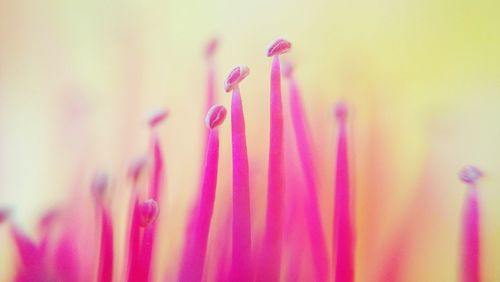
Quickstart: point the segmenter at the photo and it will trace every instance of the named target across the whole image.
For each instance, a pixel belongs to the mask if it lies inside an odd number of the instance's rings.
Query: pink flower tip
[[[294,70],[294,66],[289,62],[283,62],[282,69],[282,74],[287,78],[291,78],[293,75]]]
[[[216,51],[217,51],[219,44],[219,39],[215,37],[214,36],[207,44],[205,50],[205,57],[206,59],[210,59],[214,56]]]
[[[160,123],[167,117],[169,113],[167,109],[160,109],[153,111],[149,114],[148,119],[148,123],[151,128],[155,127],[156,126]]]
[[[224,83],[224,88],[226,92],[229,92],[233,89],[245,78],[249,75],[249,68],[245,66],[238,66],[233,69],[229,74]]]
[[[155,221],[157,217],[159,212],[159,208],[157,203],[156,201],[152,199],[148,199],[141,203],[139,209],[140,209],[141,221],[141,227],[145,227],[151,224]]]
[[[475,184],[478,179],[483,176],[483,174],[477,167],[469,165],[469,166],[464,167],[459,173],[459,179],[465,183],[470,184]]]
[[[205,120],[205,122],[206,126],[210,129],[217,127],[223,123],[226,117],[227,113],[227,112],[226,108],[222,105],[215,105],[211,107],[207,113]]]
[[[289,51],[291,47],[291,42],[281,38],[277,38],[279,39],[274,40],[269,46],[267,50],[267,56],[270,57],[283,54]]]
[[[108,177],[106,173],[102,171],[97,171],[99,172],[96,172],[92,180],[91,188],[93,194],[96,199],[101,200],[104,196],[105,193],[108,186]]]
[[[346,117],[347,119],[348,111],[348,106],[346,102],[344,101],[339,101],[334,107],[334,114],[338,121],[345,121]]]
[[[7,220],[9,217],[11,213],[10,209],[6,208],[0,208],[0,224]]]
[[[133,181],[137,181],[145,167],[147,163],[147,158],[143,157],[138,157],[132,161],[128,170],[128,175]]]

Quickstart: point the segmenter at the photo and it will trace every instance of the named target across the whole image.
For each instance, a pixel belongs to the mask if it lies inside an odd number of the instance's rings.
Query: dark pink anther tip
[[[163,121],[163,120],[167,118],[169,113],[167,109],[159,109],[150,113],[148,117],[148,123],[151,128],[155,127],[156,126]]]
[[[207,113],[205,120],[205,125],[206,123],[207,128],[212,129],[216,127],[217,127],[223,123],[226,117],[227,113],[227,111],[225,107],[221,105],[215,105],[211,107]]]
[[[483,176],[483,174],[477,167],[469,165],[469,166],[464,167],[459,173],[459,179],[465,183],[470,184],[475,184],[479,178]]]
[[[107,174],[102,171],[97,171],[99,172],[96,172],[92,180],[91,188],[93,194],[96,199],[100,200],[104,197],[106,190],[108,186],[108,178]]]
[[[249,68],[245,66],[238,66],[233,69],[229,74],[226,79],[224,83],[224,88],[226,92],[230,92],[232,90],[245,78],[249,75]]]
[[[294,66],[289,62],[283,62],[282,67],[282,74],[287,78],[291,78],[293,76]]]
[[[210,59],[214,56],[216,51],[217,51],[219,45],[219,41],[218,38],[214,37],[207,43],[205,50],[205,57],[206,59]]]
[[[157,203],[156,201],[152,199],[148,199],[141,203],[139,209],[140,209],[141,221],[141,226],[145,227],[149,225],[155,221],[157,217],[159,212],[159,208]]]
[[[279,38],[275,40],[269,45],[269,46],[267,50],[267,56],[270,57],[278,55],[280,55],[289,51],[291,47],[291,43],[285,39]]]
[[[147,158],[143,157],[139,157],[135,159],[134,159],[130,165],[128,172],[128,176],[134,181],[137,181],[139,178],[143,170],[147,163]]]
[[[343,101],[339,101],[334,107],[334,114],[338,121],[345,121],[347,117],[348,113],[348,107],[347,103]]]

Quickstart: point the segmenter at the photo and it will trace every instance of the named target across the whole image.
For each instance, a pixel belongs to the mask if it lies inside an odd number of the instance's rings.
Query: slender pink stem
[[[251,281],[251,268],[250,264],[251,252],[251,235],[250,212],[249,185],[249,170],[245,130],[245,123],[240,92],[238,85],[234,85],[234,81],[241,81],[248,73],[248,69],[242,68],[233,70],[226,81],[226,91],[232,91],[231,104],[232,153],[233,163],[233,212],[232,235],[232,254],[230,276],[231,281]],[[233,79],[232,74],[238,70],[239,79]]]
[[[275,55],[273,59],[271,71],[270,104],[270,135],[268,173],[268,183],[267,206],[265,231],[263,244],[261,252],[259,272],[257,280],[262,281],[279,281],[280,276],[283,224],[283,212],[284,180],[283,157],[283,110],[281,96],[281,74],[279,56]]]
[[[114,258],[113,249],[113,229],[112,224],[111,217],[107,208],[105,207],[101,207],[101,242],[99,264],[98,277],[97,281],[104,282],[109,282],[113,281],[113,256]]]
[[[469,190],[464,205],[462,223],[462,267],[461,280],[463,282],[477,282],[481,281],[480,258],[480,219],[479,204],[478,191],[476,184],[477,179],[481,176],[481,172],[475,167],[470,166],[463,169],[460,175],[460,179],[469,185]]]
[[[339,124],[339,128],[337,150],[336,177],[335,184],[335,195],[333,231],[333,259],[334,281],[342,281],[349,282],[354,281],[354,234],[351,219],[349,172],[347,141],[346,123],[347,107],[343,104],[339,104],[336,109],[336,113]]]
[[[204,174],[202,179],[201,196],[197,204],[195,219],[189,235],[188,233],[187,244],[184,254],[179,277],[179,281],[202,281],[208,238],[212,216],[215,199],[217,180],[219,156],[219,139],[217,126],[221,124],[225,118],[227,111],[223,106],[218,105],[209,109],[206,120],[206,124],[210,131],[205,160]]]
[[[313,156],[310,143],[308,126],[305,113],[301,99],[299,90],[290,70],[288,70],[286,75],[289,80],[289,98],[292,121],[295,133],[296,141],[303,172],[306,182],[307,191],[304,196],[305,208],[309,234],[316,276],[316,281],[326,281],[328,278],[328,258],[325,235],[324,234],[317,195],[317,188]]]
[[[151,172],[150,181],[150,197],[156,201],[158,201],[160,196],[163,181],[164,169],[164,165],[161,147],[158,135],[155,130],[154,132],[153,130],[151,140],[152,138],[152,144],[153,164]]]

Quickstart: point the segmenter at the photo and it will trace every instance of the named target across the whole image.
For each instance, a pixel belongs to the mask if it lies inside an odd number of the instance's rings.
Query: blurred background
[[[465,164],[475,164],[487,174],[480,184],[482,201],[483,270],[485,281],[500,281],[500,269],[495,265],[500,259],[500,74],[500,2],[493,0],[463,1],[439,0],[357,0],[353,1],[251,0],[82,1],[78,0],[16,1],[0,0],[0,205],[15,209],[14,218],[27,232],[34,232],[36,223],[45,211],[66,201],[77,178],[87,182],[95,168],[107,169],[113,177],[116,208],[127,206],[123,176],[131,158],[146,152],[148,132],[144,118],[151,109],[167,106],[172,114],[161,129],[168,168],[168,214],[177,214],[183,219],[195,190],[201,154],[206,64],[203,55],[204,46],[214,35],[221,40],[216,57],[219,102],[228,106],[229,95],[223,93],[222,80],[235,65],[247,64],[252,73],[242,85],[247,121],[250,154],[265,157],[268,113],[268,77],[270,61],[265,55],[266,46],[274,38],[281,36],[293,42],[293,50],[285,57],[296,64],[296,77],[301,86],[317,146],[315,152],[325,157],[321,190],[324,215],[330,211],[334,136],[335,129],[330,106],[342,97],[354,108],[351,145],[356,186],[357,254],[357,281],[374,281],[389,248],[403,233],[406,259],[402,268],[405,281],[456,281],[458,276],[460,215],[466,188],[457,180],[456,173]],[[174,217],[167,225],[175,235],[166,245],[165,250],[178,251],[183,228],[182,220]],[[4,250],[10,243],[5,227],[0,227],[0,265],[11,265],[10,259]],[[227,123],[221,130],[223,158],[230,165],[229,128]],[[0,277],[10,277],[12,269],[0,267]],[[226,165],[225,172],[230,177],[230,167]]]

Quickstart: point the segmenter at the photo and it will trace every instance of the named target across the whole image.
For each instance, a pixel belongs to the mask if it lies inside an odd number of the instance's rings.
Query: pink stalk
[[[347,143],[346,121],[347,115],[347,107],[344,103],[340,103],[336,106],[335,113],[339,127],[337,151],[334,209],[333,232],[333,261],[334,281],[338,281],[349,282],[354,281],[354,235],[351,216],[351,201],[350,194],[348,152]]]
[[[231,104],[232,155],[233,161],[233,206],[232,239],[232,252],[230,276],[230,281],[251,281],[251,267],[250,263],[251,253],[251,233],[250,210],[249,187],[249,170],[245,131],[245,123],[241,98],[238,84],[249,74],[249,69],[244,66],[240,66],[233,69],[228,76],[225,82],[225,92],[232,91]]]
[[[204,171],[201,190],[201,196],[197,204],[195,219],[189,235],[188,233],[187,244],[184,254],[179,277],[179,281],[201,281],[202,279],[206,254],[207,244],[215,199],[219,157],[219,140],[217,127],[224,121],[227,111],[222,105],[217,105],[210,108],[207,114],[205,121],[206,125],[210,131],[208,140]]]
[[[299,90],[293,75],[293,69],[291,65],[285,65],[284,74],[288,79],[289,83],[289,99],[291,115],[299,155],[306,184],[307,189],[304,200],[305,204],[306,217],[308,225],[308,232],[312,246],[311,247],[316,275],[316,281],[326,281],[328,278],[328,258],[326,246],[326,241],[323,230],[317,195],[317,188],[313,156],[310,143],[308,126],[305,113],[301,99]]]
[[[153,165],[151,174],[150,185],[150,194],[151,198],[157,201],[159,200],[160,192],[163,180],[163,169],[164,171],[163,162],[163,158],[162,154],[161,147],[158,135],[155,129],[157,125],[163,121],[168,115],[168,111],[164,110],[159,110],[152,113],[149,118],[149,124],[152,131],[151,140],[152,151],[153,157]]]
[[[476,182],[483,175],[476,167],[468,166],[461,171],[459,176],[461,180],[469,186],[469,190],[464,205],[462,223],[462,246],[461,277],[461,282],[476,282],[481,281],[480,258],[480,218],[478,192]]]
[[[161,190],[163,184],[164,168],[163,157],[159,138],[155,128],[168,116],[168,111],[163,109],[152,113],[149,119],[149,123],[151,130],[151,142],[153,158],[150,180],[149,194],[154,203],[159,202]],[[143,233],[140,253],[141,253],[140,257],[141,261],[140,272],[141,281],[149,281],[149,276],[151,268],[151,262],[153,254],[153,248],[155,240],[156,230],[156,222],[152,220],[151,224],[148,224]],[[153,205],[150,202],[149,205]]]
[[[269,47],[267,53],[267,57],[273,57],[271,72],[270,99],[270,135],[268,173],[268,187],[267,202],[266,221],[264,239],[261,254],[257,280],[262,281],[280,281],[280,275],[283,227],[283,213],[284,179],[283,156],[283,109],[281,95],[281,74],[279,56],[288,51],[291,47],[291,43],[283,39],[276,39]]]
[[[108,282],[113,281],[113,229],[110,215],[108,209],[102,206],[101,215],[101,246],[99,264],[98,281],[103,282]]]
[[[139,207],[140,213],[140,223],[142,227],[144,227],[139,263],[140,267],[140,273],[138,281],[143,281],[145,282],[150,281],[150,277],[152,254],[153,247],[155,236],[155,221],[157,217],[159,212],[159,208],[157,203],[154,199],[150,199],[141,203]]]
[[[127,277],[127,281],[137,281],[139,276],[138,260],[140,247],[140,216],[139,209],[138,184],[139,178],[145,166],[145,159],[140,158],[133,162],[129,170],[129,175],[132,180],[132,189],[130,201],[130,220],[128,230],[127,248],[126,246],[127,253],[126,258],[127,260],[125,269]]]
[[[104,202],[104,195],[108,185],[107,175],[99,172],[94,178],[92,185],[92,190],[95,196],[98,214],[100,217],[101,230],[100,247],[97,281],[102,282],[111,282],[113,279],[113,228],[110,214]]]

